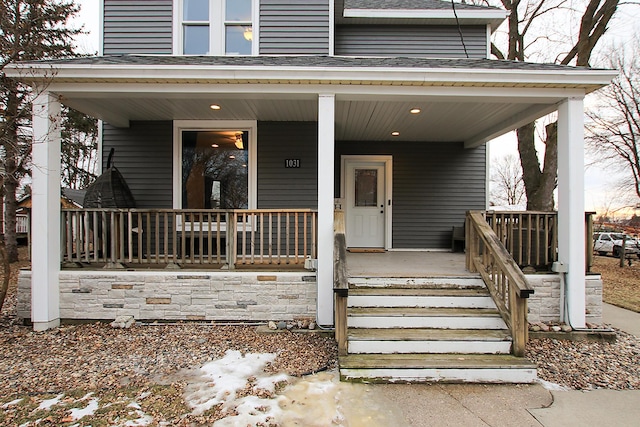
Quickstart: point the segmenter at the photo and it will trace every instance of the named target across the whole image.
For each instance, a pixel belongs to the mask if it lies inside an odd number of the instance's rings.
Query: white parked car
[[[610,253],[615,257],[619,257],[624,236],[624,233],[604,232],[602,233],[594,233],[594,251],[598,252],[601,256]],[[627,235],[626,238],[626,254],[637,254],[640,258],[640,241],[637,239]]]

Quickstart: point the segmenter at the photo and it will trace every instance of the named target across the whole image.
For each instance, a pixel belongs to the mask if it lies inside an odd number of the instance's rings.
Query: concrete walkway
[[[576,426],[640,426],[640,390],[627,390],[623,391],[611,390],[595,390],[587,392],[575,391],[552,391],[553,403],[549,408],[532,409],[528,411],[545,427]],[[604,303],[603,308],[603,322],[640,338],[640,314],[635,312]]]
[[[607,303],[603,303],[603,318],[604,322],[614,327],[636,336],[636,337],[640,338],[640,313],[638,313],[615,306]]]
[[[542,426],[546,427],[589,426],[640,426],[640,390],[619,391],[613,390],[573,391],[549,391],[540,384],[526,385],[435,384],[395,385],[362,385],[367,388],[367,402],[377,402],[378,408],[386,408],[387,412],[395,414],[397,427],[458,426],[472,427],[479,426]],[[604,304],[604,322],[634,335],[640,336],[640,314]],[[348,425],[377,425],[357,422]]]

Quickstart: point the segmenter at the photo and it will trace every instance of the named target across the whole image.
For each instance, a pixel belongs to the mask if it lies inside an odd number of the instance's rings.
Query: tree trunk
[[[517,129],[518,148],[523,174],[527,199],[527,209],[535,211],[552,211],[554,208],[554,203],[553,192],[555,188],[557,175],[557,140],[554,126],[551,127],[551,135],[548,132],[546,144],[544,169],[541,171],[539,166],[540,162],[535,147],[535,123],[530,123]]]
[[[16,192],[18,185],[16,177],[17,167],[18,163],[17,158],[19,154],[18,142],[18,121],[19,99],[16,85],[11,83],[7,92],[7,104],[6,115],[14,119],[9,121],[4,144],[5,152],[4,202],[4,217],[5,221],[4,238],[4,243],[6,252],[6,256],[9,262],[14,262],[18,260],[17,240],[16,231],[16,211],[17,205],[16,196]]]
[[[4,239],[0,239],[0,262],[3,267],[4,274],[3,279],[0,283],[0,312],[1,314],[6,297],[8,289],[10,278],[10,264],[6,255],[4,243]],[[2,200],[4,191],[4,184],[2,176],[0,176],[0,200]],[[0,212],[3,212],[3,205],[4,204],[0,203]]]

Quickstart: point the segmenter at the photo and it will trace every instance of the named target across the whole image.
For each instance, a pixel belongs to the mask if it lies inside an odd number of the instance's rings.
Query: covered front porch
[[[170,264],[226,266],[230,284],[234,282],[230,271],[244,263],[257,265],[267,259],[270,266],[288,262],[304,267],[304,261],[317,259],[314,288],[315,314],[320,325],[333,325],[334,251],[334,209],[343,205],[349,210],[349,196],[343,189],[342,159],[374,155],[382,164],[384,194],[374,207],[384,215],[381,248],[387,250],[449,248],[452,226],[463,226],[466,211],[486,209],[486,142],[550,112],[558,111],[559,166],[558,259],[566,273],[571,303],[569,313],[575,326],[585,325],[584,211],[582,189],[583,169],[583,96],[607,83],[612,72],[484,60],[436,60],[412,58],[400,63],[383,58],[287,57],[124,57],[86,58],[19,65],[7,72],[36,86],[46,81],[33,104],[33,253],[31,317],[37,330],[58,325],[63,308],[61,297],[68,270],[61,269],[61,261],[72,263],[97,262],[117,264],[159,262]],[[119,212],[86,211],[60,213],[60,108],[62,103],[106,121],[104,131],[131,153],[127,160],[146,205]],[[187,137],[211,130],[248,132],[248,161],[247,206],[235,212],[200,212],[183,208],[188,197],[181,193],[187,174],[182,176],[180,166]],[[287,224],[266,217],[268,208],[287,213]],[[180,281],[183,273],[165,272],[162,281]],[[248,308],[256,300],[226,294]],[[192,233],[214,233],[206,239],[192,239]],[[118,289],[120,282],[111,284],[111,291],[132,291],[136,289]],[[279,248],[268,256],[267,247]],[[82,294],[81,282],[74,292]],[[118,229],[118,236],[106,237]],[[145,292],[153,293],[154,283]]]

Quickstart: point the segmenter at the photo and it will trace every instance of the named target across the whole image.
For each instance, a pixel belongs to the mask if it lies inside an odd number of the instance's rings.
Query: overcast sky
[[[608,31],[599,44],[600,49],[613,44],[630,45],[633,37],[640,35],[640,0],[633,0],[620,7]],[[601,211],[603,206],[611,205],[613,199],[613,206],[618,207],[615,202],[616,194],[612,194],[612,175],[609,169],[602,167],[592,166],[585,169],[585,209]],[[79,51],[85,53],[94,53],[98,51],[99,45],[99,10],[100,0],[75,0],[81,7],[81,12],[74,22],[78,26],[83,25],[88,33],[78,38],[77,43]],[[511,153],[517,155],[517,146],[514,134],[510,133],[489,143],[491,159]]]

